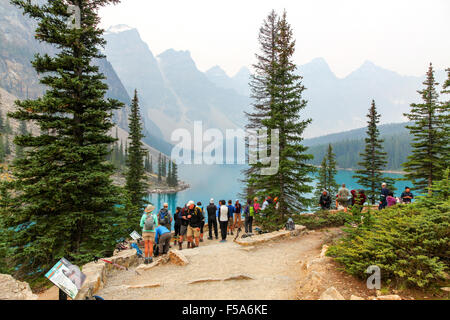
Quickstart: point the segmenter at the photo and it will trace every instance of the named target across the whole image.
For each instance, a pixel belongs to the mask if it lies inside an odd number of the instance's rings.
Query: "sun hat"
[[[194,201],[190,200],[187,205],[188,207],[192,205],[195,205]]]
[[[156,207],[151,204],[150,204],[146,207],[145,212],[149,213],[153,211],[155,208]]]

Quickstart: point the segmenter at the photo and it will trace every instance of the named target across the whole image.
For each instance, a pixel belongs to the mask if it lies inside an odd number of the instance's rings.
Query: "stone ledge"
[[[267,242],[301,235],[306,232],[306,227],[301,225],[296,225],[295,230],[291,231],[285,230],[281,230],[270,233],[258,235],[255,235],[251,237],[235,240],[236,243],[242,246],[253,246]]]

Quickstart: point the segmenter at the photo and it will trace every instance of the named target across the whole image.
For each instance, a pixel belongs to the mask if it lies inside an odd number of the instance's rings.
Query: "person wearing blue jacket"
[[[155,242],[158,246],[159,251],[159,255],[162,255],[168,253],[170,246],[171,237],[171,233],[169,229],[165,226],[165,223],[161,223],[160,226],[156,228],[155,238]]]
[[[233,232],[234,228],[233,223],[235,208],[232,204],[232,200],[229,200],[228,203],[228,228],[227,232],[228,236],[229,234],[233,235]]]

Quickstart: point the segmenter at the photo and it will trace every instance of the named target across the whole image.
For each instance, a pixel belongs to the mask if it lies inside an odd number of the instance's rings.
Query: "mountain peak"
[[[106,30],[106,33],[111,34],[116,34],[132,30],[136,29],[124,24],[119,24],[117,25],[112,26]]]
[[[214,76],[223,76],[228,77],[226,73],[220,66],[217,65],[212,67],[205,72],[207,75]]]

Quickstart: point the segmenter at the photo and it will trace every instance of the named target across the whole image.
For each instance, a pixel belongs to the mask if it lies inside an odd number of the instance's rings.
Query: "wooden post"
[[[63,290],[59,289],[59,299],[60,301],[67,300],[67,295]]]

